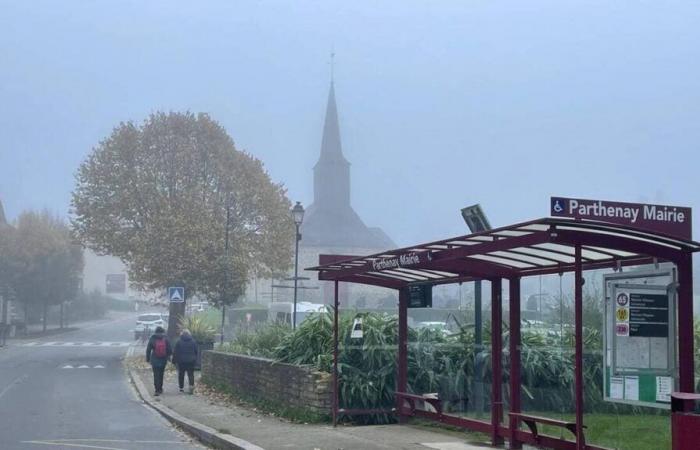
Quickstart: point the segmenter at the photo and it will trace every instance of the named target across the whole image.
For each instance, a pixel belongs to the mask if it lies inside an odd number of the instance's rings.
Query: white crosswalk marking
[[[75,367],[71,365],[65,365],[60,368],[63,369],[103,369],[106,367],[104,366],[99,364],[91,367],[92,366],[88,365],[82,364],[82,365]]]
[[[20,344],[20,346],[25,347],[112,347],[116,348],[127,347],[132,344],[129,342],[44,342],[46,343],[38,342],[30,342],[26,343]]]

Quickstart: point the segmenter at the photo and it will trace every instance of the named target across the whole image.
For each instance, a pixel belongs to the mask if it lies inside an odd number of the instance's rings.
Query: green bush
[[[242,331],[239,331],[234,340],[221,346],[218,350],[233,353],[275,359],[277,349],[288,335],[293,331],[289,325],[281,323],[271,323],[263,326]]]

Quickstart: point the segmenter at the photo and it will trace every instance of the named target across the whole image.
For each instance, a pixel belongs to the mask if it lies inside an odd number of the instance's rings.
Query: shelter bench
[[[568,430],[576,436],[576,423],[574,422],[566,421],[531,415],[521,413],[509,412],[510,417],[516,418],[526,424],[537,442],[539,439],[539,433],[537,427],[537,422],[546,425],[556,426],[564,428]],[[581,439],[582,442],[585,446],[585,438],[582,434]],[[585,424],[582,428],[586,428]]]
[[[435,410],[438,415],[442,416],[442,402],[439,398],[437,394],[433,393],[422,394],[420,395],[416,394],[412,394],[401,392],[395,392],[395,396],[402,400],[408,401],[411,411],[411,415],[416,409],[416,401],[421,401],[430,404]]]

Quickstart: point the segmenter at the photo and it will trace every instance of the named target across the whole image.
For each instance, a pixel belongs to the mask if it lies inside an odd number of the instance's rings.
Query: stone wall
[[[323,415],[331,414],[332,404],[332,376],[328,373],[320,372],[308,367],[274,362],[268,359],[211,351],[204,351],[202,357],[202,379],[208,383],[226,386],[236,392],[262,400]]]

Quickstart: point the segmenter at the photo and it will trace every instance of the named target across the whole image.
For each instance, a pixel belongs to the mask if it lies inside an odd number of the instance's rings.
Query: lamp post
[[[223,346],[224,340],[224,332],[226,312],[227,291],[228,283],[228,275],[229,237],[230,215],[230,205],[231,203],[229,194],[227,195],[226,206],[226,216],[225,239],[225,263],[226,263],[224,275],[224,282],[222,300],[222,306],[221,310],[222,314],[221,321],[221,329],[220,342]]]
[[[301,235],[299,231],[299,228],[303,221],[304,213],[304,209],[300,202],[297,201],[296,204],[291,211],[296,228],[295,245],[295,264],[294,287],[293,310],[293,315],[292,319],[293,329],[296,329],[297,298],[298,270],[298,264],[299,242],[301,239]]]

